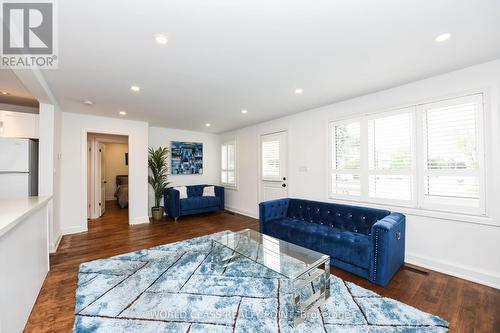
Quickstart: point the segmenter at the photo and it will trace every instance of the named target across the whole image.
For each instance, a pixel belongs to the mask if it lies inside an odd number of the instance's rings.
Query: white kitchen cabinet
[[[37,114],[26,113],[7,111],[0,111],[0,137],[26,138],[39,139],[39,115]]]

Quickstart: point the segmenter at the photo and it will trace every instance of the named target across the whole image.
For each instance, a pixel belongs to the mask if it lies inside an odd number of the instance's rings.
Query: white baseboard
[[[105,200],[108,201],[114,201],[117,199],[113,196],[109,197],[106,197]]]
[[[421,256],[415,254],[407,253],[406,255],[405,262],[428,269],[432,270],[453,276],[498,289],[500,289],[500,274],[490,271],[480,270],[469,266],[465,266],[454,263],[446,262],[438,259]]]
[[[132,225],[138,224],[149,223],[150,221],[149,216],[144,216],[146,217],[140,217],[130,218],[129,220],[129,224]]]
[[[58,236],[54,244],[52,241],[49,246],[49,251],[50,253],[54,253],[56,252],[59,245],[62,239],[62,234]]]
[[[258,214],[256,214],[252,212],[235,208],[234,207],[226,206],[225,205],[225,210],[239,214],[249,217],[253,218],[258,219]]]
[[[65,228],[61,230],[61,234],[64,235],[73,234],[88,231],[87,226],[72,226],[74,227]]]

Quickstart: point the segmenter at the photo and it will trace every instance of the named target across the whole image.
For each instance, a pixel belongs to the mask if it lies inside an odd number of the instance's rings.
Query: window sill
[[[360,206],[361,205],[372,208],[380,208],[402,213],[406,215],[425,217],[466,223],[471,223],[496,227],[500,227],[500,224],[492,218],[485,215],[473,215],[434,210],[422,209],[400,206],[392,204],[385,204],[350,200],[345,198],[328,197],[328,202],[335,202],[343,204],[356,205]]]
[[[237,185],[233,185],[221,184],[221,186],[228,190],[238,191],[238,187]]]

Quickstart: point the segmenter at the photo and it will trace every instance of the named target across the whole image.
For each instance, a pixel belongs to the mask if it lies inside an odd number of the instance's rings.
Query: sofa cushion
[[[208,196],[215,197],[215,187],[213,186],[205,186],[203,189],[202,197],[203,196]]]
[[[189,185],[191,186],[187,186],[187,193],[189,198],[192,197],[198,197],[202,196],[203,192],[203,190],[206,185]]]
[[[327,225],[338,229],[342,231],[348,231],[361,234],[370,235],[373,224],[391,213],[385,210],[337,204],[295,199],[291,199],[288,208],[287,217],[306,222]]]
[[[179,192],[179,198],[182,199],[188,198],[187,189],[187,187],[185,186],[178,186],[173,188]]]
[[[365,269],[369,269],[371,257],[371,239],[368,235],[341,230],[330,226],[307,222],[300,220],[287,218],[276,220],[268,221],[265,226],[265,233],[301,246],[312,249],[316,251],[330,255],[331,258],[340,260]]]
[[[220,198],[218,197],[206,197],[200,196],[198,197],[189,197],[186,199],[181,199],[180,202],[180,206],[181,210],[192,210],[205,208],[210,207],[219,206],[220,204]]]
[[[321,243],[324,248],[333,248],[333,258],[338,259],[351,264],[365,269],[369,269],[372,255],[372,245],[371,238],[365,235],[351,232],[344,231],[333,233],[334,234],[323,235]]]

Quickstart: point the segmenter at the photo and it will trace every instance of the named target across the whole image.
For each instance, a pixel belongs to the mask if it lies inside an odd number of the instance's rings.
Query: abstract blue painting
[[[183,142],[171,141],[171,173],[174,175],[203,174],[203,143],[197,143]]]

